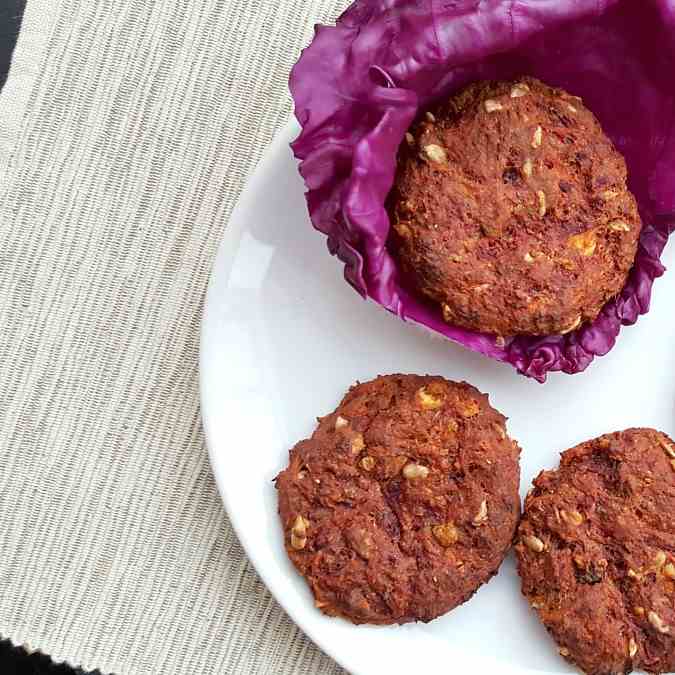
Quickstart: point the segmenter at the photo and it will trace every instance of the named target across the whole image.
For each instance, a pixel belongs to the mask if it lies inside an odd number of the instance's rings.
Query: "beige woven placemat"
[[[290,110],[286,81],[289,68],[312,35],[312,23],[335,18],[347,0],[29,0],[9,79],[0,100],[0,635],[76,665],[118,674],[337,673],[342,671],[303,636],[272,599],[248,563],[223,512],[208,465],[199,418],[197,355],[203,298],[216,249],[243,182]]]

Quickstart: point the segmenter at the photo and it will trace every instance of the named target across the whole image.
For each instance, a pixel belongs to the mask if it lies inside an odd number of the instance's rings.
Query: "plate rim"
[[[216,446],[209,408],[205,373],[206,367],[207,344],[213,326],[217,286],[228,282],[240,238],[247,223],[242,215],[248,211],[248,203],[256,192],[257,183],[263,180],[267,167],[272,164],[277,153],[288,147],[294,135],[298,134],[299,128],[292,115],[278,130],[249,175],[226,225],[211,267],[200,327],[199,352],[199,390],[200,412],[210,466],[214,476],[218,493],[229,521],[249,561],[268,591],[290,619],[320,650],[353,675],[364,675],[362,670],[349,660],[346,654],[338,654],[331,644],[321,638],[313,626],[298,622],[282,597],[274,591],[263,566],[258,564],[258,556],[248,542],[243,523],[238,519],[235,505],[231,503],[219,465],[215,458]],[[224,268],[225,272],[217,276],[216,271]]]
[[[261,550],[256,549],[247,533],[245,520],[238,515],[240,504],[233,501],[233,495],[228,492],[225,466],[218,455],[222,450],[222,443],[218,444],[217,420],[207,371],[209,364],[206,357],[213,352],[214,341],[211,334],[217,335],[218,316],[214,308],[224,289],[228,287],[242,236],[250,222],[245,215],[254,209],[259,188],[268,179],[270,171],[283,152],[291,153],[289,144],[300,128],[292,116],[282,125],[266,148],[257,164],[252,168],[226,225],[211,267],[200,326],[199,349],[199,383],[200,413],[209,461],[219,496],[232,527],[247,557],[261,581],[292,622],[325,654],[352,675],[370,675],[371,671],[358,656],[358,650],[341,649],[341,643],[333,641],[321,631],[321,622],[312,622],[303,615],[297,615],[284,595],[275,589],[278,585],[274,572],[266,567]],[[510,663],[499,662],[500,672],[504,675],[522,675],[533,671],[525,670]]]

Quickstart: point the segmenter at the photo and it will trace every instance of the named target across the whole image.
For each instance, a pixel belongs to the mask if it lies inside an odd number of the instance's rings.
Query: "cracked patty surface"
[[[496,572],[511,544],[519,516],[519,447],[505,434],[505,418],[488,404],[488,397],[466,383],[454,383],[437,376],[388,375],[352,387],[334,412],[320,419],[312,438],[301,441],[290,451],[290,464],[277,478],[280,516],[288,555],[313,592],[316,606],[326,614],[345,617],[355,623],[388,624],[431,620],[465,601]]]
[[[633,668],[658,673],[675,671],[675,472],[675,444],[664,434],[651,429],[629,429],[586,442],[562,453],[559,470],[540,472],[526,501],[515,547],[524,595],[559,646],[560,653],[588,674],[629,673]]]
[[[604,133],[598,121],[578,98],[529,77],[512,82],[479,82],[429,110],[414,123],[399,150],[396,176],[387,204],[392,227],[389,245],[411,285],[439,307],[447,323],[500,336],[562,334],[596,318],[604,304],[622,290],[635,258],[641,223],[634,197],[627,188],[626,163]]]

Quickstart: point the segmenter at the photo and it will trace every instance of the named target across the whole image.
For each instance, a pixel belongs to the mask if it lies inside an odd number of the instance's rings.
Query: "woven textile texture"
[[[0,635],[76,665],[118,675],[240,673],[344,673],[304,637],[272,599],[248,563],[224,513],[209,469],[199,417],[197,356],[203,300],[214,255],[239,192],[274,133],[290,114],[287,74],[316,21],[331,21],[347,3],[343,0],[29,0],[8,83],[0,95],[0,460]]]

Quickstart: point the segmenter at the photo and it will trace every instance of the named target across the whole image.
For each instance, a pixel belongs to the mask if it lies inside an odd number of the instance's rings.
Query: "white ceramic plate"
[[[201,362],[203,419],[215,476],[230,519],[256,570],[288,614],[320,647],[355,675],[430,673],[550,673],[571,672],[521,595],[512,557],[507,558],[497,577],[478,591],[471,601],[431,623],[396,627],[355,627],[343,620],[324,617],[314,607],[310,592],[285,555],[273,479],[286,463],[290,446],[313,431],[316,416],[332,411],[352,382],[391,372],[439,374],[454,380],[467,380],[490,395],[491,403],[509,417],[508,430],[522,447],[522,494],[540,469],[557,466],[559,451],[605,432],[636,426],[651,426],[674,433],[675,330],[672,299],[675,295],[675,273],[655,283],[651,312],[635,326],[624,329],[614,350],[580,375],[551,374],[545,386],[518,375],[510,366],[499,364],[400,321],[372,303],[363,301],[342,279],[342,265],[327,253],[324,237],[312,229],[308,219],[301,180],[288,145],[298,127],[291,122],[274,141],[248,185],[229,224],[214,267],[203,324]],[[665,263],[673,259],[672,250],[666,250]]]

